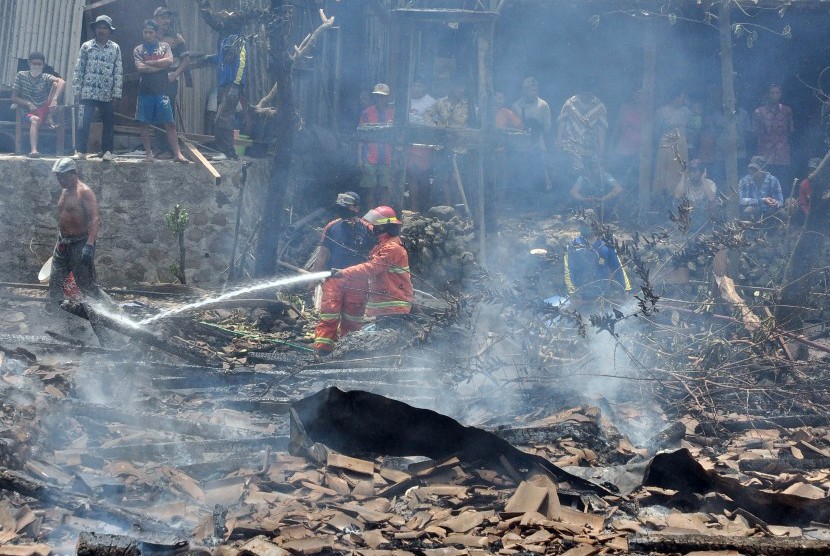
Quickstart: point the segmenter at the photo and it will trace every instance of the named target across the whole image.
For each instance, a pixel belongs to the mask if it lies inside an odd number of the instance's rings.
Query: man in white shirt
[[[430,200],[429,181],[432,168],[431,154],[433,149],[427,145],[410,145],[407,152],[406,179],[409,194],[408,199],[409,208],[416,211],[429,209]],[[409,124],[428,125],[424,117],[425,112],[435,104],[436,99],[428,94],[425,80],[419,76],[414,76],[410,88],[409,115]]]
[[[547,174],[545,166],[545,154],[547,150],[546,136],[550,134],[552,127],[552,120],[550,108],[547,102],[539,97],[539,85],[537,79],[533,77],[528,77],[523,80],[522,87],[522,96],[513,104],[512,109],[522,120],[523,129],[530,134],[530,141],[524,146],[519,146],[515,151],[514,170],[516,187],[525,191],[539,192],[547,187]]]

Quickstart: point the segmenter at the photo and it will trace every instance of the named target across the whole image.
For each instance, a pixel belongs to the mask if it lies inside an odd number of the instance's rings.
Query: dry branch
[[[306,54],[309,50],[313,48],[316,41],[322,32],[333,26],[334,22],[334,17],[327,18],[325,14],[322,8],[320,8],[319,13],[322,23],[311,33],[306,36],[301,42],[299,46],[295,45],[295,51],[291,56],[291,60],[295,61]]]

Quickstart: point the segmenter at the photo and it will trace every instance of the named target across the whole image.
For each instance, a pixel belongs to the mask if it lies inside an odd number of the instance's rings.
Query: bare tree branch
[[[310,34],[303,39],[299,46],[294,45],[295,51],[291,56],[291,60],[295,61],[306,54],[309,50],[313,48],[316,41],[322,32],[333,26],[334,22],[334,17],[327,18],[322,8],[319,11],[322,23]]]

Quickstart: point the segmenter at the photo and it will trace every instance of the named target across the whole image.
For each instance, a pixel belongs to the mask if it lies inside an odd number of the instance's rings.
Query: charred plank
[[[693,551],[717,551],[734,550],[746,555],[769,556],[784,556],[825,555],[830,553],[830,542],[806,539],[729,537],[700,535],[656,535],[640,536],[629,536],[629,548],[635,551],[649,553],[679,553],[683,554]]]

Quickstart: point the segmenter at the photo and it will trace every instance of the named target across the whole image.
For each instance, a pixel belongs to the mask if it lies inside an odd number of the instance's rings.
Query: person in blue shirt
[[[343,269],[365,262],[369,253],[375,244],[375,238],[371,228],[360,216],[361,197],[353,191],[338,194],[335,207],[338,218],[332,221],[324,228],[312,271],[317,272],[334,269]],[[314,346],[315,354],[326,355],[332,351],[339,336],[362,329],[368,296],[368,278],[362,277],[351,278],[329,277],[323,282],[320,312],[320,321],[316,329]]]
[[[607,245],[600,239],[595,237],[590,227],[585,226],[580,231],[580,235],[569,245],[564,257],[564,276],[569,295],[582,300],[593,300],[601,297],[618,296],[631,291],[632,287],[626,272],[619,259],[613,247]]]
[[[209,0],[200,0],[200,14],[205,22],[219,34],[217,45],[217,69],[218,105],[214,126],[215,147],[219,154],[213,160],[238,159],[234,146],[234,118],[237,106],[242,98],[243,107],[247,102],[245,96],[248,68],[248,59],[247,40],[244,34],[245,25],[267,15],[267,11],[262,9],[250,9],[239,12],[211,9]]]
[[[754,218],[763,218],[770,215],[783,207],[784,203],[780,182],[777,178],[765,170],[766,162],[762,156],[753,156],[748,165],[748,174],[741,178],[739,182],[739,192],[741,212]]]

